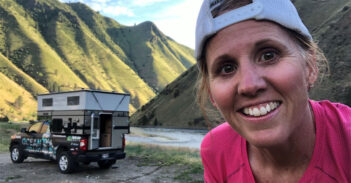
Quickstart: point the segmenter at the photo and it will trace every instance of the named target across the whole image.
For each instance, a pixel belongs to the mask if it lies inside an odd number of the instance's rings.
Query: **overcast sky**
[[[96,11],[99,11],[103,15],[114,19],[124,25],[131,25],[138,24],[145,21],[153,21],[162,32],[176,41],[189,47],[194,49],[195,41],[195,36],[194,38],[196,20],[201,4],[202,0],[59,0],[62,2],[80,2],[87,5]]]

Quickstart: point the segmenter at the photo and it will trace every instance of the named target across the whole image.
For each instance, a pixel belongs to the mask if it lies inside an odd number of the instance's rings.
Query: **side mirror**
[[[21,133],[26,133],[26,131],[27,133],[26,128],[21,128]]]

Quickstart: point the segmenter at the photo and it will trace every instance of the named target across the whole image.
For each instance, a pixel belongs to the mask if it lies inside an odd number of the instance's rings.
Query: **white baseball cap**
[[[254,0],[249,4],[233,10],[229,11],[214,18],[212,14],[212,11],[223,3],[226,0],[204,0],[199,13],[196,26],[195,55],[196,59],[199,61],[201,57],[202,51],[207,39],[222,29],[230,25],[246,20],[250,19],[261,20],[267,20],[272,21],[281,25],[282,26],[295,31],[312,40],[312,37],[308,30],[301,20],[295,7],[290,0]]]

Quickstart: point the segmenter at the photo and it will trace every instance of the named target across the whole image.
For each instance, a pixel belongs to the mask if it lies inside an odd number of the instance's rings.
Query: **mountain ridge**
[[[56,0],[2,0],[0,4],[0,68],[0,72],[13,81],[25,91],[31,94],[30,102],[35,104],[35,96],[40,93],[85,89],[99,89],[108,91],[125,92],[131,94],[131,112],[133,112],[152,98],[169,83],[194,64],[193,50],[177,43],[165,35],[151,22],[146,22],[133,26],[125,26],[110,18],[101,15],[82,3],[61,3]],[[0,113],[0,117],[7,116],[12,120],[25,120],[32,119],[37,107],[32,106],[30,114],[22,115],[14,112],[14,107],[7,102],[3,102]],[[0,94],[9,95],[6,91],[12,88],[2,88]],[[18,106],[15,110],[27,110],[23,103],[23,108]],[[13,97],[18,98],[19,94]]]

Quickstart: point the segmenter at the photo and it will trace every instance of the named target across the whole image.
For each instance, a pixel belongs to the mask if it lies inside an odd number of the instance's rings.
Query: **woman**
[[[214,107],[218,109],[223,118],[227,121],[209,132],[204,139],[201,146],[201,155],[205,171],[205,182],[214,182],[351,182],[351,110],[348,106],[324,101],[320,102],[309,100],[308,91],[313,85],[317,78],[318,73],[317,62],[323,61],[323,54],[319,52],[317,47],[290,0],[223,0],[204,0],[199,14],[196,31],[196,45],[195,52],[200,70],[198,97],[201,109],[205,107],[205,102],[209,98]]]

